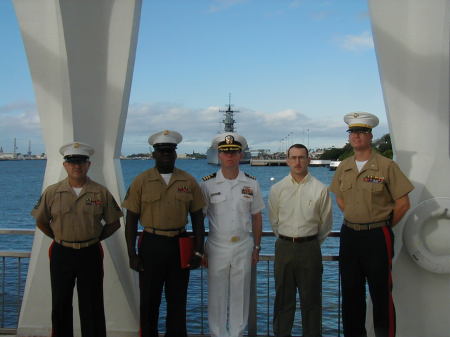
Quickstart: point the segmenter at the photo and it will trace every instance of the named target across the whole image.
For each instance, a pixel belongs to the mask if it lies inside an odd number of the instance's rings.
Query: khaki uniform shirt
[[[414,187],[395,162],[377,153],[373,152],[370,158],[359,173],[357,169],[354,156],[346,159],[339,165],[334,176],[330,189],[336,196],[344,201],[344,218],[350,222],[355,223],[366,223],[382,221],[389,219],[393,210],[396,200],[402,197],[412,191]]]
[[[204,205],[204,200],[200,188],[195,179],[185,171],[175,168],[168,185],[165,182],[155,167],[142,173],[134,179],[127,192],[124,202],[122,203],[123,207],[135,213],[140,215],[140,222],[142,226],[163,230],[170,230],[181,229],[186,225],[188,213],[200,210]]]
[[[56,242],[62,240],[75,242],[91,240],[99,237],[103,228],[102,219],[108,224],[118,221],[123,214],[110,192],[103,186],[89,179],[83,187],[78,197],[66,179],[61,181],[46,188],[31,213],[38,223],[49,224],[54,234]]]

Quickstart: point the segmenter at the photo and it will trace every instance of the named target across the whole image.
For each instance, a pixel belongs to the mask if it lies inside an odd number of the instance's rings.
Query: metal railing
[[[0,287],[0,334],[15,333],[21,306],[29,260],[31,253],[26,251],[0,251],[1,264]],[[274,294],[274,283],[273,266],[274,256],[269,254],[261,254],[259,263],[252,270],[250,310],[247,332],[247,336],[271,336]],[[323,290],[323,336],[340,336],[341,325],[340,318],[340,279],[337,264],[338,256],[332,255],[323,255],[324,266],[323,283],[328,285]],[[207,310],[207,281],[206,272],[204,268],[191,271],[188,294],[188,303],[189,309],[187,313],[188,333],[198,335],[208,335]],[[34,230],[6,229],[0,229],[0,235],[34,235]],[[297,309],[293,331],[294,335],[301,335],[301,312]],[[263,232],[263,244],[265,239],[274,240],[272,232]],[[339,237],[339,232],[332,232],[328,237],[335,238]],[[164,300],[161,305],[162,316],[164,316],[165,306]],[[163,320],[161,320],[161,331],[165,329]]]

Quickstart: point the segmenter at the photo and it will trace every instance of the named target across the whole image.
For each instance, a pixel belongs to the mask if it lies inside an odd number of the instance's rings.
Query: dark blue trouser
[[[54,242],[50,248],[50,269],[52,296],[52,337],[73,337],[73,310],[72,303],[74,286],[76,280],[77,288],[80,320],[82,337],[106,337],[106,332],[103,295],[103,253],[100,242],[91,246],[86,248],[76,249],[66,247]]]
[[[159,309],[161,301],[163,287],[164,287],[167,306],[166,331],[165,337],[186,337],[186,310],[187,290],[189,278],[189,269],[181,269],[180,264],[180,258],[178,238],[174,238],[152,234],[144,231],[139,250],[139,255],[143,262],[144,271],[139,273],[140,283],[140,317],[141,337],[158,337],[158,329]]]
[[[373,316],[375,333],[376,337],[395,337],[395,310],[392,295],[392,278],[391,273],[394,242],[394,238],[391,228],[387,226],[370,230],[357,231],[343,225],[341,229],[339,260],[339,264],[342,286],[342,310],[344,337],[368,337],[365,327],[366,313],[366,279],[373,305]]]

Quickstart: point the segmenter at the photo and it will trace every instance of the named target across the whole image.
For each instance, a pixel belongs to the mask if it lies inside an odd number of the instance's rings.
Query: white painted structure
[[[413,262],[415,239],[421,240],[420,249],[426,249],[429,256],[450,256],[450,222],[446,209],[450,210],[449,40],[450,0],[369,0],[375,43],[386,106],[396,158],[404,172],[410,177],[416,187],[411,196],[412,210],[396,228],[396,258],[394,262],[394,291],[397,313],[397,337],[448,337],[450,329],[450,274]],[[124,190],[120,165],[118,161],[127,110],[141,4],[141,0],[13,0],[15,5],[29,61],[48,157],[44,187],[61,179],[64,175],[58,150],[61,145],[75,139],[93,145],[96,150],[90,174],[92,178],[106,185],[118,200],[122,198]],[[105,242],[105,302],[108,336],[127,336],[136,334],[138,315],[137,282],[129,270],[123,232]],[[50,287],[47,252],[49,241],[41,234],[36,233],[18,329],[18,336],[44,336],[50,333]],[[424,219],[419,233],[413,232],[417,227],[417,218]],[[75,319],[76,335],[80,336],[79,325]],[[403,237],[408,238],[408,250],[403,243]],[[369,313],[368,330],[373,334]]]
[[[43,187],[53,184],[66,176],[58,149],[62,144],[75,140],[91,144],[95,149],[89,176],[94,180],[107,186],[118,202],[124,197],[124,186],[119,158],[128,106],[135,54],[141,6],[141,0],[13,0],[28,58],[48,157]],[[138,324],[138,287],[136,275],[130,271],[122,226],[120,231],[102,243],[105,251],[104,268],[105,272],[104,285],[105,308],[108,336],[137,336]],[[48,247],[51,241],[37,230],[34,240],[21,312],[17,332],[17,336],[49,336],[51,331],[50,313],[51,309],[51,295],[49,273]],[[77,336],[81,336],[78,315],[78,305],[74,301],[74,329]]]
[[[393,266],[394,293],[397,315],[397,337],[450,337],[450,274],[433,272],[424,264],[419,263],[423,258],[417,253],[424,249],[426,254],[432,257],[431,263],[442,263],[443,258],[450,264],[450,159],[450,106],[449,102],[450,84],[449,62],[450,34],[450,0],[369,0],[369,4],[375,45],[386,108],[396,160],[415,186],[415,190],[411,193],[411,210],[395,229],[396,238],[395,249],[396,255]]]

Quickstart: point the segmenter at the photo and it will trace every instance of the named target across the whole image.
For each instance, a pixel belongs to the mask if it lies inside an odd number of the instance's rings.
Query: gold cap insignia
[[[234,137],[230,135],[229,135],[225,137],[225,140],[226,144],[233,144],[234,142]]]

